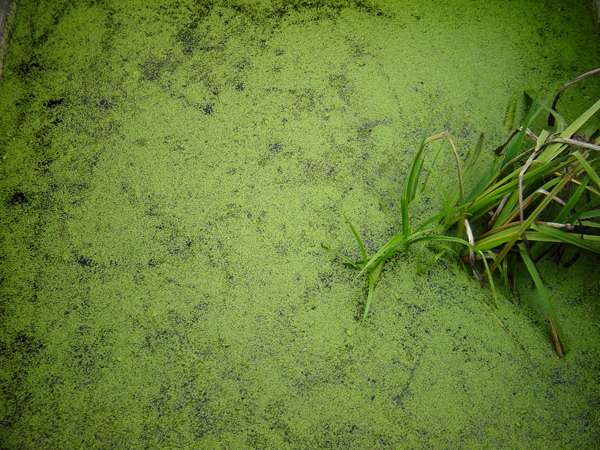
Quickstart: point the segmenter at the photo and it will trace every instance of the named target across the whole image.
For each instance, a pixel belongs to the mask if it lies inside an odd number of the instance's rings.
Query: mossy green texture
[[[0,87],[1,300],[0,307],[0,441],[5,449],[188,448],[192,449],[593,448],[600,439],[600,374],[598,257],[584,257],[568,270],[543,262],[543,271],[562,321],[569,351],[563,362],[556,357],[548,330],[526,306],[533,289],[522,291],[522,307],[502,297],[497,311],[486,306],[492,296],[452,260],[440,261],[423,277],[416,276],[416,252],[391,261],[381,277],[365,327],[357,321],[365,293],[362,281],[323,251],[320,243],[359,255],[341,213],[352,220],[372,253],[399,229],[398,201],[404,175],[423,134],[450,129],[465,156],[483,130],[490,150],[506,137],[506,116],[516,125],[523,111],[519,94],[524,88],[553,87],[596,67],[600,51],[592,9],[577,1],[436,1],[404,2],[348,0],[292,1],[21,1]],[[600,96],[599,86],[590,80],[567,90],[558,106],[569,121],[575,118]],[[434,191],[426,191],[415,205],[415,220],[429,216],[442,201]],[[442,176],[453,177],[451,159],[442,153],[436,162]]]

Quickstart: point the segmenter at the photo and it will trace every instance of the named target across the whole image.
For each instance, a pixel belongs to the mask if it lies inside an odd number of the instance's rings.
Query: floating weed
[[[600,108],[600,99],[570,125],[556,111],[557,96],[551,107],[548,99],[542,101],[536,92],[528,91],[532,104],[523,123],[502,146],[495,150],[496,159],[469,192],[465,193],[464,180],[470,178],[479,159],[483,146],[483,133],[463,167],[451,136],[447,131],[423,139],[411,163],[402,190],[400,201],[401,230],[372,256],[368,255],[357,231],[348,219],[344,216],[360,249],[362,259],[355,261],[328,247],[322,246],[367,278],[368,292],[362,322],[367,318],[377,280],[384,264],[389,258],[420,242],[417,273],[423,273],[437,261],[448,253],[469,265],[475,278],[482,283],[490,283],[496,303],[497,299],[492,275],[497,269],[507,292],[512,299],[520,299],[514,277],[518,264],[523,263],[536,287],[542,320],[547,321],[558,356],[562,359],[566,352],[563,333],[548,292],[536,265],[539,259],[555,248],[560,256],[568,244],[583,250],[600,253],[600,175],[600,148],[592,138],[598,131],[587,122]],[[410,222],[409,206],[416,196],[420,178],[425,167],[434,178],[444,200],[443,210],[413,229]],[[425,162],[425,150],[430,143],[439,140],[446,142],[454,155],[458,180],[452,192],[445,191],[434,170]],[[542,130],[537,136],[529,127],[540,113],[548,113],[557,131]],[[422,256],[427,247],[438,249],[429,263],[423,263]],[[566,84],[562,90],[600,71],[599,68]],[[569,267],[577,258],[578,254],[563,266]],[[589,136],[577,134],[584,127]],[[534,143],[530,146],[524,145],[529,141]]]

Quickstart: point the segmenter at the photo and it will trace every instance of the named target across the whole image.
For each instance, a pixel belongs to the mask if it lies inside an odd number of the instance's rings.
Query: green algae
[[[320,249],[321,242],[350,254],[356,245],[340,214],[351,216],[371,252],[398,229],[400,184],[423,133],[452,128],[465,155],[483,129],[490,149],[505,138],[504,121],[513,93],[531,87],[559,85],[597,65],[598,45],[592,12],[577,2],[511,4],[446,1],[411,3],[347,1],[199,2],[37,2],[22,0],[0,89],[2,227],[1,436],[5,448],[591,448],[598,439],[598,309],[597,258],[585,259],[565,271],[548,264],[544,268],[572,353],[561,363],[532,315],[505,299],[493,313],[481,302],[491,296],[451,261],[442,261],[421,278],[416,276],[416,254],[410,253],[391,262],[381,277],[366,328],[356,322],[363,284]],[[561,112],[571,121],[599,96],[597,86],[575,86],[561,102]],[[428,191],[417,200],[417,210],[426,218],[440,199]]]

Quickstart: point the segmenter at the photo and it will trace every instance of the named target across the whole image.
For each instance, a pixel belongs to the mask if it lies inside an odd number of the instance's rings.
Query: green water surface
[[[381,276],[366,325],[358,323],[365,297],[364,280],[322,250],[321,243],[358,258],[360,253],[342,215],[350,216],[372,254],[400,229],[399,196],[408,165],[424,134],[450,130],[464,158],[483,130],[487,141],[480,169],[492,160],[492,151],[516,127],[526,105],[523,90],[542,86],[547,92],[600,65],[600,47],[591,1],[555,1],[213,0],[21,0],[0,88],[0,449],[595,449],[600,441],[600,357],[599,258],[586,255],[566,270],[547,260],[540,265],[564,330],[568,352],[564,361],[556,356],[549,331],[529,301],[535,294],[531,281],[522,277],[522,305],[513,304],[501,291],[497,309],[493,309],[490,287],[482,287],[454,260],[446,258],[418,277],[416,249],[391,261]],[[589,79],[565,91],[558,107],[572,121],[600,97],[599,79]],[[434,214],[443,202],[433,184],[413,204],[415,223]],[[454,184],[452,159],[443,151],[435,162],[442,183]]]

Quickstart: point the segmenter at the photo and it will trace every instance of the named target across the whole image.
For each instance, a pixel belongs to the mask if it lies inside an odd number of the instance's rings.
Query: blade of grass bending
[[[457,167],[458,181],[457,189],[458,191],[458,204],[462,207],[461,212],[461,216],[464,220],[459,220],[457,223],[457,229],[456,236],[462,239],[464,231],[464,221],[466,218],[466,206],[464,200],[464,190],[463,175],[459,156],[453,141],[451,137],[448,133],[445,133],[446,136],[454,154]],[[458,252],[458,244],[456,244],[455,251]]]
[[[583,126],[591,116],[597,112],[600,108],[600,100],[599,100],[586,111],[577,119],[566,129],[560,134],[560,137],[569,138]]]
[[[410,203],[416,194],[418,184],[418,180],[422,169],[422,161],[424,149],[428,141],[425,135],[410,165],[401,194],[400,204],[402,227],[403,234],[406,235],[410,234],[410,230],[409,213],[408,208]]]
[[[518,174],[521,169],[517,169],[492,186],[488,188],[475,199],[471,199],[471,195],[467,198],[467,202],[472,201],[467,208],[467,214],[470,216],[471,222],[486,214],[502,201],[505,195],[516,191],[518,186]],[[555,160],[555,165],[546,164],[531,168],[524,176],[523,182],[528,185],[538,179],[543,178],[560,170],[571,163],[566,157]]]
[[[361,270],[361,267],[355,262],[339,252],[328,247],[323,244],[321,244],[322,248],[327,251],[333,254],[341,259],[345,262],[353,267],[357,270]]]
[[[359,275],[361,275],[369,270],[373,270],[377,266],[395,254],[399,251],[399,247],[412,244],[415,239],[430,231],[425,229],[425,227],[436,221],[440,220],[449,214],[461,209],[464,206],[458,206],[456,207],[442,212],[434,216],[418,227],[416,231],[408,236],[404,235],[403,233],[399,233],[389,240],[375,255],[371,257],[362,269]]]
[[[521,131],[517,135],[516,137],[509,146],[504,155],[502,165],[502,169],[506,168],[506,164],[516,157],[518,153],[527,131],[527,129],[534,118],[534,115],[536,115],[537,100],[539,95],[537,90],[531,106],[526,117],[524,122],[523,122]]]
[[[557,317],[551,304],[547,290],[543,282],[535,264],[531,258],[524,244],[519,244],[520,254],[535,284],[541,299],[543,309],[550,323],[552,333],[556,351],[560,359],[564,358],[565,352],[562,342],[564,341]]]
[[[435,140],[444,138],[447,133],[443,132],[429,137],[424,137],[411,163],[402,191],[400,202],[402,229],[402,233],[406,236],[410,235],[411,231],[409,217],[409,205],[415,197],[417,191],[419,178],[423,168],[424,149],[431,142]]]
[[[571,179],[573,174],[577,169],[577,167],[572,167],[568,173],[563,175],[562,179],[558,182],[550,193],[550,195],[546,195],[534,211],[532,212],[506,244],[491,268],[491,272],[493,273],[499,263],[501,263],[520,237],[531,225],[535,219],[560,191]]]
[[[446,132],[441,133],[448,141],[450,145],[454,155],[457,168],[458,180],[457,191],[458,189],[458,201],[459,205],[464,205],[464,191],[463,174],[461,166],[460,159],[452,138],[450,134]]]
[[[571,216],[572,212],[582,196],[585,192],[588,184],[590,180],[587,174],[580,183],[574,193],[570,197],[566,204],[552,220],[559,223],[566,223],[568,219],[573,223],[577,220],[575,216]],[[544,242],[537,242],[529,249],[534,260],[536,260],[549,249],[552,244]]]
[[[372,257],[368,261],[362,269],[359,276],[370,271],[375,270],[378,266],[386,261],[390,257],[394,255],[398,252],[398,247],[399,247],[406,243],[406,238],[401,232],[391,239]]]
[[[565,232],[550,226],[538,224],[533,224],[532,228],[540,233],[549,237],[555,242],[560,242],[574,245],[595,253],[600,253],[600,236],[590,235],[583,235],[584,237],[578,234]]]
[[[489,281],[492,290],[494,301],[494,306],[497,307],[497,295],[494,282],[492,277],[490,268],[482,251],[475,247],[474,247],[468,242],[463,239],[451,236],[424,236],[415,239],[411,242],[414,244],[418,242],[424,242],[435,241],[446,242],[459,243],[467,247],[472,249],[481,259],[484,265],[487,277],[487,281]]]
[[[600,190],[600,178],[596,172],[590,165],[579,151],[578,151],[573,153],[573,154],[579,161],[592,181],[596,184],[596,185]]]
[[[374,277],[372,273],[368,273],[368,284],[369,282],[368,294],[362,321],[364,325],[364,323],[368,314],[370,308],[372,297],[374,290]]]
[[[360,248],[363,259],[365,262],[368,261],[368,257],[365,249],[361,239],[360,238],[354,227],[344,213],[344,217],[352,232]]]
[[[450,247],[442,246],[443,250],[440,251],[436,254],[433,257],[424,267],[422,262],[423,258],[423,252],[428,245],[427,243],[420,247],[417,257],[417,274],[421,276],[442,257],[447,253],[454,254],[460,263],[460,259],[458,257]]]
[[[588,211],[584,213],[581,214],[579,218],[582,220],[586,219],[595,218],[600,218],[600,210],[591,210],[593,211]]]
[[[557,131],[561,132],[567,127],[567,123],[565,119],[554,109],[553,110],[554,106],[549,106],[548,101],[550,100],[550,96],[544,103],[538,99],[537,102],[540,106],[540,110],[550,113],[550,117],[553,117],[557,123]],[[526,93],[530,98],[534,99],[534,93],[530,91],[526,91]],[[554,125],[554,121],[551,123],[549,123],[549,127]]]

